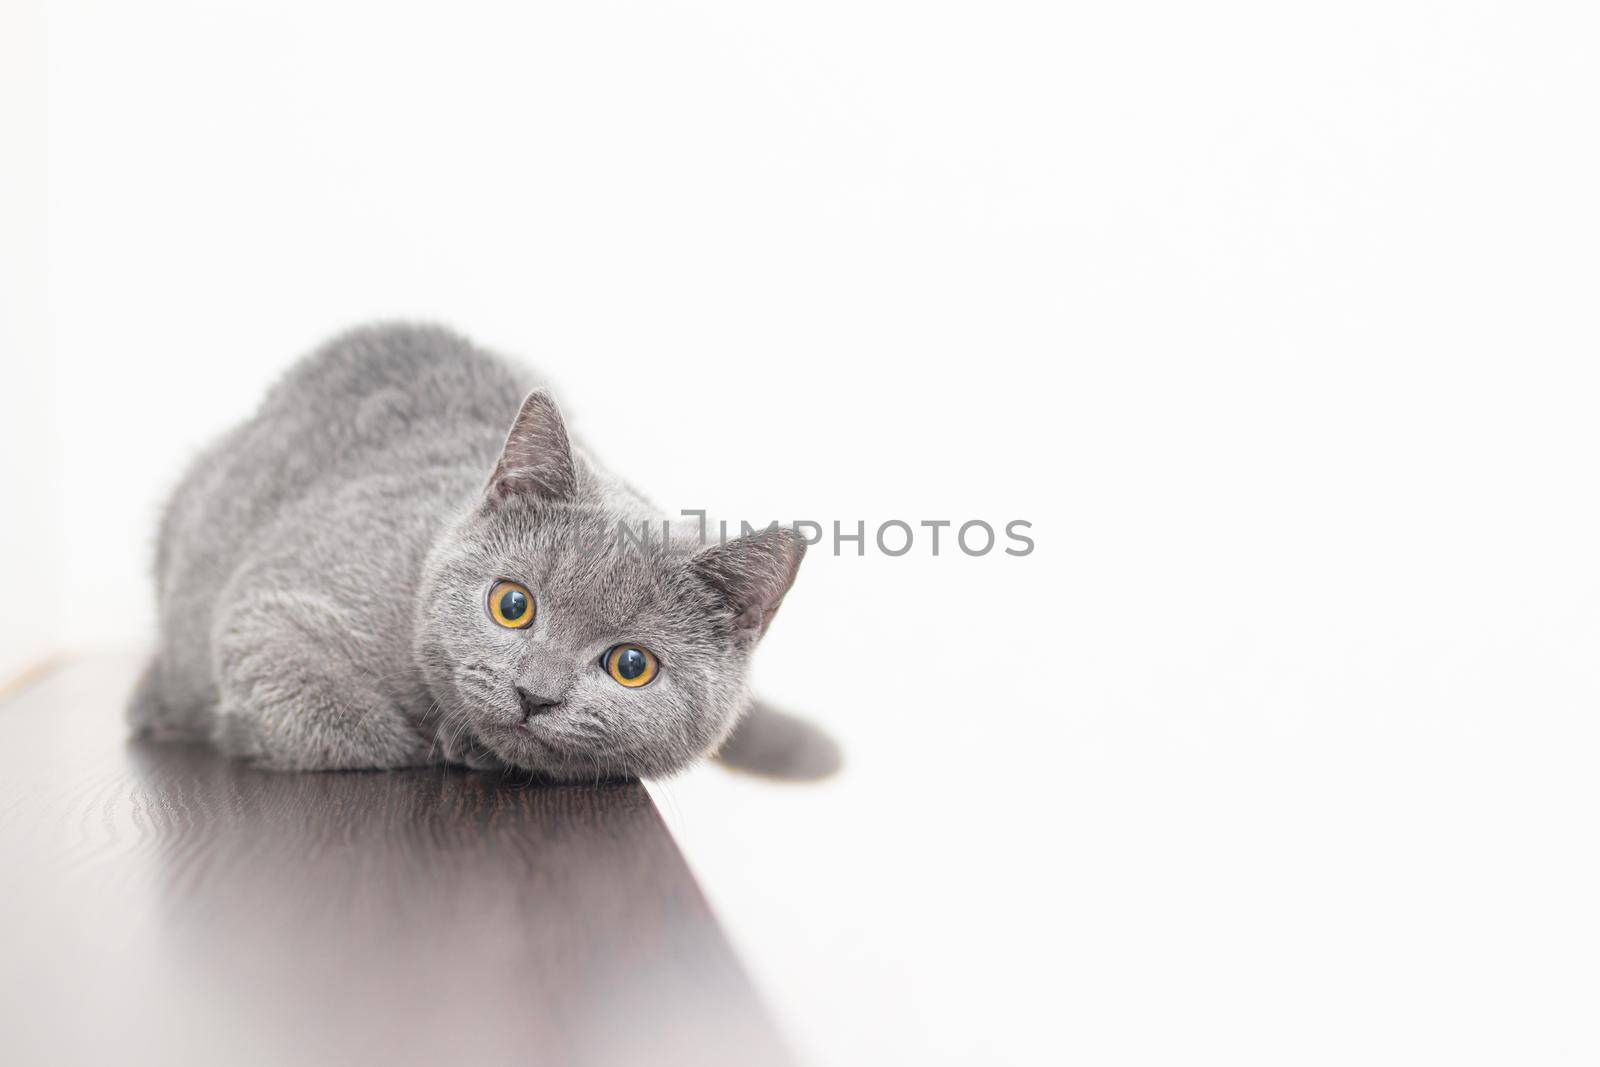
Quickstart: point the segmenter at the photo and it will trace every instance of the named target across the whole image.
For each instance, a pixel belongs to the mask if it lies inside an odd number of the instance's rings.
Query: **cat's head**
[[[659,521],[648,543],[616,536],[620,521],[639,531],[639,520],[607,507],[589,470],[575,463],[560,414],[547,395],[535,392],[524,402],[480,501],[443,534],[425,563],[416,616],[416,652],[437,707],[440,733],[472,741],[507,763],[562,779],[668,774],[720,745],[746,707],[748,659],[796,575],[806,544],[792,529],[770,528],[709,546],[663,538]]]

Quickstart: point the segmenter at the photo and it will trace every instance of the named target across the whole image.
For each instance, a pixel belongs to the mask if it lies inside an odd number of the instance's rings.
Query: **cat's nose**
[[[531,717],[549,712],[558,706],[560,701],[529,692],[526,688],[517,687],[518,699],[525,718]]]

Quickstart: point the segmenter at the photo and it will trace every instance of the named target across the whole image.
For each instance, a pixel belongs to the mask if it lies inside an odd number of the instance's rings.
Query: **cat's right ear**
[[[486,502],[496,506],[515,497],[530,497],[549,500],[572,500],[576,494],[576,475],[566,430],[558,409],[548,393],[536,391],[527,395],[514,422],[485,491]]]

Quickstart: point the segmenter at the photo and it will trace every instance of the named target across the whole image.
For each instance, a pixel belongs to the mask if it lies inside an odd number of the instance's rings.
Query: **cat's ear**
[[[735,631],[742,638],[759,638],[766,630],[796,576],[805,552],[806,542],[795,530],[773,526],[703,550],[691,559],[690,566],[716,592],[732,618]]]
[[[556,500],[572,500],[576,494],[576,476],[566,429],[554,401],[544,391],[534,391],[526,397],[514,422],[485,491],[487,502],[495,505],[517,496]]]

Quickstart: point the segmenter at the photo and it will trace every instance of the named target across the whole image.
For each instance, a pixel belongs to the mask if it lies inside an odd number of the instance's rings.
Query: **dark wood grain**
[[[287,1062],[782,1063],[788,1059],[646,792],[637,782],[585,787],[538,785],[443,768],[387,773],[274,775],[222,760],[206,749],[126,741],[119,708],[135,673],[133,661],[104,659],[72,664],[0,704],[0,1044],[5,1062],[283,1063]]]

